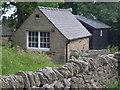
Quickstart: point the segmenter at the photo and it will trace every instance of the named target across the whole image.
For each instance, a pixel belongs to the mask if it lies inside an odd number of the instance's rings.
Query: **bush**
[[[109,45],[108,44],[107,49],[111,50],[109,51],[114,54],[114,53],[118,51],[118,47],[113,45],[114,46]]]

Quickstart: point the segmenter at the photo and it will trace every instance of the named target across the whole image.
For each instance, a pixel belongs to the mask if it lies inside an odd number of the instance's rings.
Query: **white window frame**
[[[41,48],[40,45],[40,32],[38,32],[38,48],[36,47],[29,47],[29,32],[35,32],[33,31],[27,31],[27,49],[36,50],[46,51],[50,51],[50,48]],[[50,40],[49,43],[50,45]],[[49,38],[50,38],[50,37],[49,36]]]
[[[102,38],[103,34],[103,31],[101,29],[100,31],[100,35]]]

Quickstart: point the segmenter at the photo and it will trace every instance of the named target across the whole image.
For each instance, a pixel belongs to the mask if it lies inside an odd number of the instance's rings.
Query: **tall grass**
[[[1,64],[2,69],[2,73],[1,71],[0,75],[13,74],[19,71],[35,71],[40,68],[49,67],[56,67],[61,65],[56,64],[55,65],[52,61],[48,60],[44,52],[37,52],[39,51],[35,52],[28,50],[30,51],[26,51],[22,50],[18,47],[16,48],[9,48],[11,47],[11,43],[9,43],[3,47],[0,48],[0,52],[2,51],[2,53],[1,52],[0,54],[2,54],[2,66]]]

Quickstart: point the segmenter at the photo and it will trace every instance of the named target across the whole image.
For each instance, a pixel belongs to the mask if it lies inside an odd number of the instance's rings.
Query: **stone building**
[[[54,59],[57,63],[61,63],[66,61],[69,60],[68,56],[70,55],[70,51],[73,50],[88,50],[89,48],[89,36],[91,36],[91,34],[87,30],[74,16],[71,12],[70,9],[60,9],[56,8],[42,7],[38,6],[34,11],[28,18],[13,35],[12,38],[14,46],[18,45],[24,49],[38,50],[50,52],[52,55],[53,61]]]

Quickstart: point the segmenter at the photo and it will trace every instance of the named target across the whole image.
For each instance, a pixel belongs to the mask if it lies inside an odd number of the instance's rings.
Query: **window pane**
[[[46,42],[50,42],[49,38],[48,37]]]
[[[46,43],[44,43],[44,48],[46,48]]]
[[[34,36],[34,32],[30,32],[32,33],[32,36]]]
[[[29,32],[29,36],[31,36],[31,32]]]
[[[38,37],[38,32],[36,32],[36,36]]]
[[[48,31],[48,36],[49,38],[50,34]]]
[[[44,42],[46,42],[46,38],[44,38]]]
[[[29,37],[29,41],[31,41],[31,37]]]
[[[38,47],[38,32],[29,32],[28,35],[28,46],[31,47]]]
[[[44,37],[46,37],[46,32],[44,32]]]
[[[34,43],[32,43],[32,47],[34,47]]]
[[[31,47],[31,43],[29,43],[29,47]]]
[[[35,47],[38,47],[38,43],[36,43]]]
[[[44,42],[44,38],[40,38],[40,42]]]
[[[38,38],[36,38],[35,42],[38,42]]]
[[[43,48],[49,48],[50,47],[49,42],[50,42],[49,35],[51,33],[47,32],[40,32],[40,47]]]
[[[48,48],[50,48],[50,44],[48,42],[47,47]]]
[[[43,43],[40,43],[40,47],[43,48]]]
[[[32,37],[32,42],[34,42],[34,37]]]
[[[46,32],[46,37],[49,37],[49,32]]]
[[[42,32],[40,32],[40,36],[43,36],[44,33]]]

